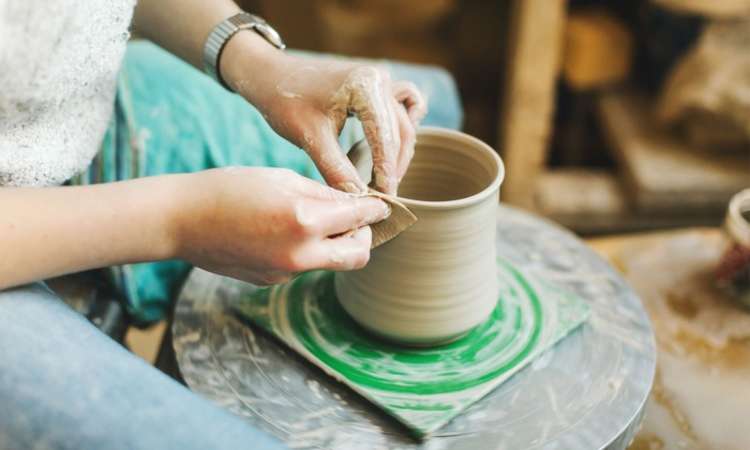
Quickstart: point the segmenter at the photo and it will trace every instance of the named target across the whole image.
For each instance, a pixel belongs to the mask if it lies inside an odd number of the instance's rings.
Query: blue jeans
[[[201,398],[131,353],[102,333],[41,284],[0,292],[0,449],[60,449],[83,450],[106,449],[281,449],[285,447],[271,437],[251,427],[238,418]]]
[[[198,396],[121,347],[72,310],[44,285],[37,284],[0,292],[0,449],[189,449],[284,448],[278,441]],[[114,164],[117,179],[176,171],[198,170],[215,165],[233,164],[290,166],[301,173],[311,167],[303,153],[273,133],[255,110],[150,43],[130,44],[123,69],[123,79],[127,76],[131,102],[119,103],[113,122],[125,121],[124,127],[112,127],[104,143],[133,142],[131,132],[150,131],[150,150],[142,156],[144,164]],[[129,312],[144,321],[158,319],[169,305],[170,283],[176,282],[181,263],[154,263],[127,268],[124,278],[130,285]],[[457,92],[449,76],[440,70],[393,64],[394,78],[409,79],[432,95],[430,113],[424,123],[454,128],[460,126],[461,114]],[[346,124],[344,148],[363,135],[355,124]],[[126,173],[124,168],[138,166],[140,173]],[[116,158],[126,157],[132,153],[115,152]],[[107,164],[107,158],[99,156],[100,164]]]

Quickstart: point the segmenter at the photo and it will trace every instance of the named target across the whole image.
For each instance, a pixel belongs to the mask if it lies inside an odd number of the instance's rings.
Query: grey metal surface
[[[268,336],[238,321],[227,306],[255,287],[198,270],[192,273],[178,301],[173,329],[175,350],[181,372],[190,388],[282,439],[292,448],[344,450],[355,449],[485,449],[506,450],[529,449],[557,450],[626,449],[640,424],[644,403],[652,385],[655,367],[655,346],[650,323],[637,297],[621,278],[603,261],[573,235],[548,222],[507,207],[498,208],[498,250],[501,255],[523,269],[558,284],[585,299],[593,309],[589,322],[424,442],[416,442],[398,424],[358,396]]]

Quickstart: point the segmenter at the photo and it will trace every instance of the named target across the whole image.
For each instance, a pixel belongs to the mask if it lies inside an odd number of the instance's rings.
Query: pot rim
[[[409,207],[418,207],[430,209],[454,209],[466,207],[479,203],[489,197],[493,192],[498,191],[504,179],[505,173],[505,169],[503,161],[494,149],[484,142],[479,139],[458,130],[431,126],[424,126],[417,129],[417,142],[422,135],[442,137],[450,137],[468,141],[472,146],[480,148],[491,156],[497,165],[497,174],[492,182],[479,192],[470,196],[454,200],[440,201],[434,201],[410,199],[406,197],[396,196],[396,199]]]
[[[730,201],[727,211],[724,225],[731,238],[737,243],[745,247],[750,247],[750,224],[743,215],[743,213],[750,211],[750,188],[735,194]]]

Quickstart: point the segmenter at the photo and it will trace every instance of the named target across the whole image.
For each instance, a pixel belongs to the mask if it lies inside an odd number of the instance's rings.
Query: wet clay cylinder
[[[392,240],[373,250],[367,267],[357,271],[336,273],[335,288],[340,304],[359,324],[372,333],[399,344],[425,346],[448,342],[461,336],[486,319],[496,305],[498,288],[496,270],[496,214],[504,171],[502,161],[491,148],[479,140],[454,130],[424,127],[419,130],[414,158],[399,188],[398,199],[417,216],[418,221]]]

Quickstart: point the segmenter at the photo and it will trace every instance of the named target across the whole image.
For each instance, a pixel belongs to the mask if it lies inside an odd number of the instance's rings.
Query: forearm
[[[74,272],[119,264],[166,259],[174,257],[176,245],[172,222],[177,206],[179,176],[149,178],[117,183],[78,187],[32,188],[0,188],[0,289]]]
[[[134,24],[136,31],[201,70],[203,69],[202,55],[205,42],[212,29],[223,20],[241,11],[239,7],[231,0],[139,0],[135,11]],[[281,53],[253,31],[245,31],[236,34],[225,47],[222,59],[222,66],[226,60],[234,60],[233,54],[239,52],[257,61],[259,67],[263,67],[265,59]]]

